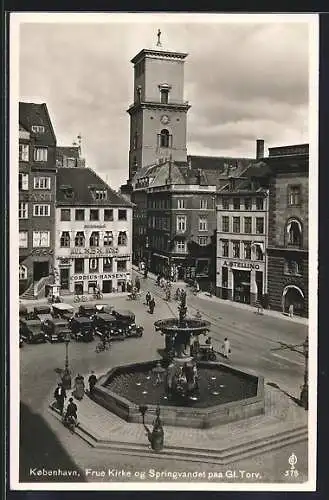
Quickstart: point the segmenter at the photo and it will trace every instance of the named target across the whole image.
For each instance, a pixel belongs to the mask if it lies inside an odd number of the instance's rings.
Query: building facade
[[[19,227],[19,294],[29,293],[33,296],[37,293],[39,285],[43,284],[53,274],[55,234],[55,210],[56,172],[55,163],[56,139],[49,116],[46,104],[19,103],[19,205],[18,209]]]
[[[129,180],[133,178],[138,169],[155,163],[171,156],[173,161],[186,161],[187,156],[186,145],[186,132],[187,112],[190,106],[184,99],[184,64],[187,54],[178,52],[164,51],[159,44],[155,50],[142,49],[131,61],[134,65],[134,103],[129,107],[128,111],[130,118]]]
[[[58,168],[57,180],[56,225],[55,256],[58,278],[62,294],[69,293],[82,294],[93,293],[94,287],[98,286],[103,293],[126,292],[127,282],[132,279],[132,204],[116,193],[90,169],[85,167]]]
[[[216,294],[221,298],[250,304],[254,304],[258,300],[262,300],[267,291],[267,266],[266,251],[268,240],[268,215],[269,203],[268,190],[265,182],[261,183],[253,180],[239,178],[231,179],[229,183],[218,192],[217,218],[217,237]]]
[[[290,304],[293,304],[295,313],[304,316],[308,316],[308,200],[309,178],[309,151],[308,144],[303,145],[269,148],[269,156],[266,160],[272,171],[270,187],[269,233],[268,256],[268,286],[270,305],[273,309],[280,310],[284,312],[288,312]]]

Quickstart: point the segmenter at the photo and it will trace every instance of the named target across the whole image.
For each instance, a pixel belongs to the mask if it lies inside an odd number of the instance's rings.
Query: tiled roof
[[[56,150],[56,157],[58,158],[62,158],[60,157],[65,156],[69,158],[79,158],[79,147],[75,146],[71,146],[67,147],[57,147]]]
[[[47,145],[56,145],[56,138],[49,115],[46,103],[39,104],[23,102],[19,102],[19,123],[27,130],[33,135],[32,128],[33,125],[45,126],[45,133],[34,134],[37,138],[37,143]]]
[[[218,172],[224,172],[226,165],[230,165],[241,168],[246,168],[250,163],[256,160],[249,158],[244,158],[222,157],[204,156],[200,156],[188,155],[188,161],[190,164],[192,169],[215,170]]]
[[[59,168],[56,175],[57,186],[56,199],[57,204],[62,205],[75,206],[92,205],[107,206],[132,207],[132,204],[128,200],[117,193],[106,184],[92,169],[85,167],[75,167],[71,168]],[[95,200],[92,193],[92,188],[107,191],[107,199],[103,200]],[[67,191],[71,189],[72,191],[72,196],[67,196]]]

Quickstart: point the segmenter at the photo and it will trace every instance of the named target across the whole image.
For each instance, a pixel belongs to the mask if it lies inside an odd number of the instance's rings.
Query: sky
[[[185,98],[190,104],[187,123],[187,154],[214,156],[255,157],[256,138],[264,139],[266,147],[308,142],[309,26],[306,19],[301,22],[255,22],[255,18],[246,18],[248,22],[240,23],[231,18],[229,23],[212,15],[210,23],[197,15],[182,18],[169,16],[155,17],[151,14],[144,16],[114,18],[111,14],[103,15],[102,23],[94,22],[89,14],[87,23],[80,23],[73,13],[72,18],[65,17],[65,22],[56,22],[55,17],[47,18],[53,22],[25,22],[20,24],[19,41],[19,100],[30,102],[46,102],[57,138],[57,145],[70,146],[80,132],[82,136],[82,152],[88,164],[116,190],[128,178],[129,116],[126,111],[133,100],[133,66],[129,61],[143,48],[156,49],[157,29],[161,28],[163,49],[188,52],[185,67]]]

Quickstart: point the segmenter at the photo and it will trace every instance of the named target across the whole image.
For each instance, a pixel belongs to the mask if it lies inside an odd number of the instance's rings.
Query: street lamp
[[[304,381],[304,383],[302,387],[300,396],[300,400],[305,410],[308,410],[308,366],[309,352],[308,337],[307,337],[303,345],[303,349],[305,360]]]
[[[68,348],[68,346],[70,342],[70,334],[66,332],[64,339],[66,350],[65,363],[65,367],[62,376],[62,382],[64,389],[71,389],[71,384],[72,382],[71,377],[71,373],[69,369]]]

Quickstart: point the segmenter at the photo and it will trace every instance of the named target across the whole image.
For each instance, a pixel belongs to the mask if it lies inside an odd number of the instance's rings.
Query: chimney
[[[192,162],[191,157],[188,157],[187,163],[188,167],[188,170],[191,170],[192,166]]]
[[[256,142],[256,160],[260,160],[260,159],[264,158],[264,140],[262,139],[257,139]]]

